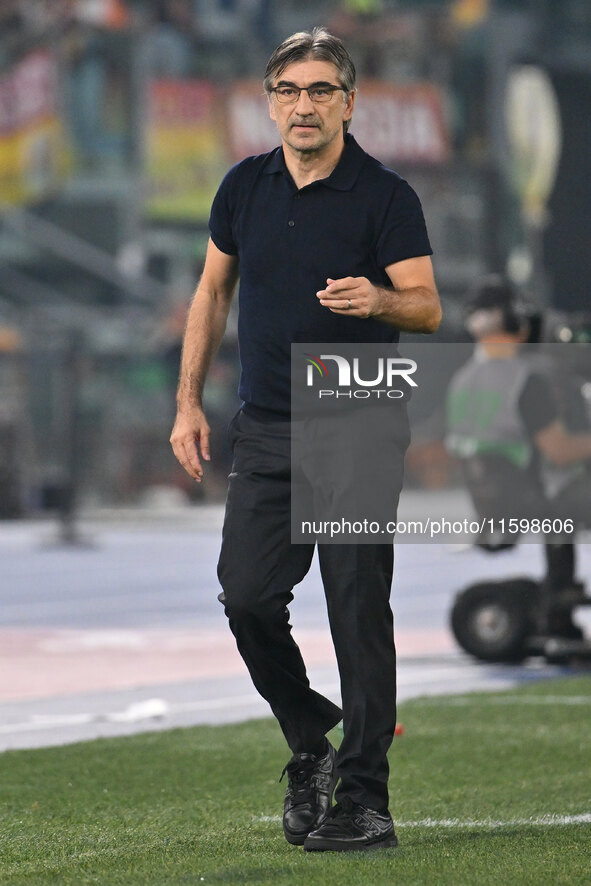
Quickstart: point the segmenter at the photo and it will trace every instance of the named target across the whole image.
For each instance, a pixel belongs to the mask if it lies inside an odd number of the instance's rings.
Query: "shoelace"
[[[287,772],[289,782],[299,784],[307,781],[310,777],[316,765],[316,760],[309,760],[305,761],[291,760],[283,769],[279,781],[280,783]]]
[[[289,786],[297,796],[299,802],[306,802],[313,798],[313,789],[309,783],[310,778],[316,765],[316,760],[310,760],[304,761],[292,760],[283,769],[279,782],[283,780],[284,775],[288,773],[288,782]]]

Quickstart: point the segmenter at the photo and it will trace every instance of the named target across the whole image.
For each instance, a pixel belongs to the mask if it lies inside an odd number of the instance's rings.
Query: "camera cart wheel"
[[[483,582],[472,585],[457,594],[451,613],[451,629],[458,643],[467,652],[479,659],[490,662],[521,662],[528,654],[528,639],[535,630],[535,611],[540,595],[539,585],[535,581],[525,578],[515,578],[496,582]]]

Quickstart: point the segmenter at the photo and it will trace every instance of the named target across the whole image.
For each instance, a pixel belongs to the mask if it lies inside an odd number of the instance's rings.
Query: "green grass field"
[[[391,807],[400,841],[399,849],[370,853],[307,853],[284,842],[279,818],[285,785],[277,783],[288,756],[278,726],[271,720],[252,721],[243,725],[184,729],[33,751],[13,751],[0,755],[0,883],[5,884],[200,884],[267,884],[271,886],[380,886],[384,884],[517,884],[524,886],[591,884],[591,676],[532,684],[513,692],[415,700],[400,706],[404,735],[396,738],[391,753]]]

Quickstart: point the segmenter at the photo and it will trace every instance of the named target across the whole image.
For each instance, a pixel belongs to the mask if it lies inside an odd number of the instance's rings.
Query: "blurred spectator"
[[[373,77],[377,78],[391,76],[395,79],[400,79],[400,70],[391,71],[392,56],[400,62],[401,52],[392,53],[393,43],[398,51],[415,38],[413,16],[400,13],[396,15],[385,7],[383,0],[342,0],[329,22],[329,29],[345,40],[351,46],[358,74],[362,77]]]
[[[30,425],[27,414],[27,402],[28,394],[24,358],[24,343],[18,329],[4,324],[0,314],[0,519],[22,516],[27,476],[31,473],[32,459]]]
[[[52,33],[57,33],[72,20],[74,13],[74,0],[21,0],[21,9],[26,22],[29,33],[34,39]]]
[[[0,5],[0,66],[8,64],[12,61],[15,52],[21,43],[26,22],[24,18],[19,0],[1,0]]]
[[[253,20],[255,30],[261,51],[265,57],[269,56],[278,44],[282,38],[278,33],[276,18],[277,8],[278,4],[272,0],[259,0],[254,11]]]
[[[24,24],[24,18],[22,13],[20,0],[3,0],[0,10],[0,38],[4,40],[6,37],[11,35],[14,31],[18,31]]]
[[[70,118],[74,140],[81,165],[87,168],[101,167],[116,161],[121,164],[128,158],[130,139],[130,110],[131,104],[130,83],[131,63],[128,27],[130,23],[129,11],[123,0],[76,0],[73,6],[72,25],[68,31],[64,46],[69,75]]]
[[[194,0],[194,9],[204,35],[215,42],[220,43],[226,42],[230,44],[235,43],[244,38],[242,27],[245,23],[245,13],[251,4],[242,0]]]
[[[253,49],[255,49],[253,38],[253,19],[259,7],[259,0],[192,0],[200,32],[208,49],[207,70],[219,77],[243,76],[255,67],[250,63]]]
[[[194,73],[196,53],[198,49],[199,37],[193,6],[193,0],[158,0],[153,17],[152,26],[149,31],[147,41],[147,66],[151,76],[177,78],[187,77]]]
[[[75,9],[77,15],[79,19],[98,26],[116,30],[128,26],[130,22],[129,12],[124,0],[76,0]]]

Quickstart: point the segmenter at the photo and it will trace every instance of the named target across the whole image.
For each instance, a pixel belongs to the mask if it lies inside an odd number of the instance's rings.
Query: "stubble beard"
[[[335,133],[331,138],[319,126],[317,130],[321,138],[313,144],[300,144],[289,138],[292,126],[290,128],[286,141],[289,146],[295,151],[303,155],[311,155],[320,152],[330,144],[337,135],[339,133]]]

